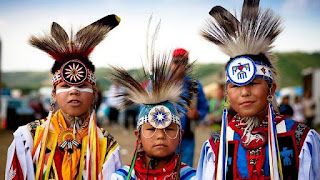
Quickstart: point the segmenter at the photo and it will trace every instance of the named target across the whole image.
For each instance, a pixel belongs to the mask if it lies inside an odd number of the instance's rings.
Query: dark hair
[[[180,61],[184,61],[188,63],[189,58],[188,55],[189,54],[184,54],[186,55],[177,55],[172,57],[172,61],[176,61],[176,60]]]
[[[78,59],[85,64],[87,68],[91,70],[93,72],[95,72],[95,67],[92,62],[88,59],[87,58],[85,59]],[[54,74],[55,74],[56,71],[60,69],[63,64],[63,63],[56,61],[55,62],[52,67],[51,69],[51,73]]]

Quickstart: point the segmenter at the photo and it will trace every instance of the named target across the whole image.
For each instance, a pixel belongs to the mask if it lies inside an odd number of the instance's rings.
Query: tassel
[[[52,111],[49,111],[48,119],[48,123],[45,128],[44,133],[42,137],[42,138],[41,142],[38,144],[40,147],[40,143],[42,142],[41,146],[41,150],[39,151],[34,151],[39,153],[40,151],[40,156],[39,156],[36,154],[32,157],[39,157],[39,163],[38,161],[37,168],[35,179],[37,180],[43,176],[41,175],[40,174],[41,170],[43,170],[43,163],[42,163],[44,159],[44,157],[46,146],[47,137],[50,125],[50,123],[52,115]]]
[[[276,135],[276,129],[274,117],[272,104],[270,103],[269,102],[268,117],[268,135],[269,155],[270,175],[271,179],[276,180],[283,180],[283,178],[281,162],[280,156],[278,143]]]
[[[227,136],[226,128],[228,123],[227,120],[227,113],[228,115],[227,109],[224,109],[223,112],[222,122],[221,129],[220,141],[219,148],[218,159],[217,172],[216,179],[219,180],[224,180],[226,179],[227,167],[228,143],[226,138]]]
[[[87,172],[87,179],[90,180],[94,178],[92,177],[95,173],[91,170],[93,170],[92,166],[94,166],[93,162],[95,158],[93,156],[95,155],[93,151],[92,153],[93,146],[92,148],[92,143],[95,143],[91,141],[93,140],[92,136],[95,135],[94,130],[95,130],[94,125],[94,111],[93,111],[90,117],[88,129],[88,137],[87,152],[86,156]]]

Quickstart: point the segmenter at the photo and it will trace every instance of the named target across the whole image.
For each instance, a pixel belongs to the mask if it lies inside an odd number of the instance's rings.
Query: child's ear
[[[182,128],[181,131],[181,137],[184,133],[184,130]]]
[[[271,95],[274,95],[277,88],[277,85],[274,83],[273,82],[271,89]]]
[[[136,137],[139,138],[138,135],[138,130],[135,130],[134,132]]]
[[[55,98],[56,94],[56,90],[57,89],[53,88],[51,94],[52,98]]]

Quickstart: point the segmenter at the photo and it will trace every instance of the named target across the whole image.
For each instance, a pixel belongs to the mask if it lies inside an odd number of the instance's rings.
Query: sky
[[[181,47],[190,51],[190,59],[202,63],[224,63],[229,59],[216,46],[203,39],[199,34],[200,30],[204,28],[207,19],[211,18],[208,13],[212,7],[218,5],[222,6],[231,12],[240,12],[243,0],[127,0],[34,0],[12,0],[8,1],[0,0],[0,38],[2,42],[2,58],[1,67],[3,72],[26,71],[48,71],[54,62],[47,54],[29,45],[28,38],[32,35],[41,36],[50,31],[52,22],[57,22],[69,33],[71,29],[75,31],[109,14],[117,14],[121,19],[119,26],[112,30],[103,42],[96,47],[90,57],[96,67],[106,67],[110,65],[121,66],[127,69],[141,67],[141,60],[145,59],[147,23],[152,14],[153,18],[151,30],[155,28],[157,22],[161,20],[160,30],[156,44],[157,52],[168,52],[174,48]],[[261,0],[260,5],[263,9],[269,8],[281,16],[283,31],[274,43],[276,52],[288,52],[295,51],[310,52],[320,51],[320,0]]]

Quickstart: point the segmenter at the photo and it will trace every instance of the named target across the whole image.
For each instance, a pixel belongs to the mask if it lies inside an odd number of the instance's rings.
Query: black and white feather
[[[281,21],[279,17],[273,13],[270,9],[263,10],[259,8],[259,0],[244,0],[240,20],[239,20],[228,11],[220,6],[213,7],[209,13],[214,18],[207,21],[207,27],[200,32],[204,38],[215,44],[226,54],[232,58],[242,55],[250,54],[254,55],[263,54],[269,59],[271,64],[274,64],[275,58],[271,50],[274,46],[272,45],[276,38],[282,30],[280,26]]]
[[[190,102],[193,96],[193,91],[192,90],[196,85],[196,83],[192,81],[188,82],[183,81],[186,76],[190,75],[193,63],[186,65],[179,62],[175,68],[170,70],[170,65],[171,53],[163,54],[155,54],[155,43],[160,26],[160,22],[151,36],[151,41],[147,36],[147,52],[145,61],[143,64],[143,72],[141,73],[139,78],[135,78],[124,69],[120,67],[111,66],[111,70],[108,74],[108,78],[112,81],[126,88],[126,92],[119,95],[121,98],[121,107],[124,108],[133,104],[143,105],[150,104],[156,104],[168,101],[176,105],[186,108],[190,107]],[[142,83],[147,81],[150,80],[147,87],[143,86]],[[185,73],[180,73],[179,68],[185,68]],[[148,31],[150,25],[151,19],[149,20]],[[178,112],[181,113],[181,109],[177,108]],[[149,31],[146,35],[149,36]]]
[[[66,32],[57,22],[53,22],[51,28],[51,33],[45,35],[41,37],[33,36],[30,37],[29,42],[32,46],[44,51],[50,55],[57,61],[63,63],[69,60],[74,59],[79,59],[79,60],[87,58],[96,46],[104,39],[108,32],[119,24],[120,18],[113,14],[104,17],[93,23],[79,30],[75,35],[71,30],[70,37]]]

